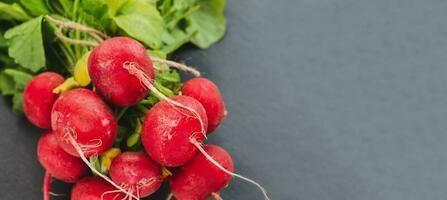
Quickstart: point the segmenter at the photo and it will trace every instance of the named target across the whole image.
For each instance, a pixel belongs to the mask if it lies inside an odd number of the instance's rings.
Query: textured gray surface
[[[335,200],[430,200],[445,199],[447,195],[447,79],[447,0],[314,0],[229,0],[227,10],[229,29],[223,41],[207,51],[187,50],[178,55],[180,59],[189,59],[188,64],[201,66],[205,76],[213,80],[220,86],[230,113],[224,124],[209,141],[224,146],[233,155],[237,171],[262,183],[270,192],[272,199]],[[35,159],[35,144],[40,131],[31,127],[25,120],[17,117],[9,109],[9,105],[1,98],[0,141],[0,199],[40,199],[40,191],[42,172]],[[261,199],[258,189],[244,182],[235,179],[229,188],[222,192],[224,199]]]

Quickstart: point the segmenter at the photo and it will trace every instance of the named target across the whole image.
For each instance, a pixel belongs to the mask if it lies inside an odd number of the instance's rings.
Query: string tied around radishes
[[[45,19],[59,26],[55,31],[55,35],[64,42],[75,45],[79,45],[95,47],[104,40],[109,38],[107,35],[100,31],[82,24],[67,20],[63,21],[47,15]],[[157,63],[164,64],[177,69],[190,73],[196,77],[200,77],[201,75],[200,71],[192,67],[176,62],[155,57],[151,57],[151,60]],[[86,33],[97,41],[83,40],[70,38],[66,36],[63,32],[64,29],[69,29],[76,30],[81,32]]]
[[[59,20],[51,16],[47,15],[46,14],[45,19],[57,25],[58,25],[61,30],[59,31],[62,31],[62,29],[67,28],[79,31],[80,32],[86,33],[88,34],[99,42],[101,42],[105,39],[109,38],[107,35],[102,32],[90,27],[71,21],[65,21]],[[72,41],[76,41],[74,39],[68,38]],[[77,40],[80,41],[84,41],[82,40]],[[59,37],[57,34],[55,35]]]
[[[200,77],[201,75],[200,71],[199,71],[192,67],[190,67],[186,65],[172,61],[162,59],[155,57],[151,57],[151,60],[158,63],[165,64],[171,67],[173,67],[180,70],[191,73],[193,75],[196,77]]]

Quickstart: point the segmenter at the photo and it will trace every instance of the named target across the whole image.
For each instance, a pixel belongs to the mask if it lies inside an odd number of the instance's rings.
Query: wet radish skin
[[[85,177],[77,182],[73,187],[71,193],[71,200],[109,200],[124,199],[125,195],[119,192],[110,193],[104,194],[107,192],[118,190],[109,183],[102,179],[98,177]]]
[[[224,172],[212,163],[202,154],[198,153],[192,160],[185,165],[181,167],[179,171],[169,180],[170,187],[176,199],[187,200],[205,200],[213,193],[217,193],[229,183],[232,177],[232,176]],[[216,145],[205,145],[204,150],[223,167],[232,173],[234,169],[232,158],[223,148]]]
[[[117,132],[117,123],[114,114],[101,98],[97,94],[90,90],[79,88],[64,93],[58,98],[54,105],[52,112],[52,126],[58,140],[59,144],[65,151],[74,156],[79,157],[79,154],[71,143],[67,134],[72,134],[76,141],[80,146],[89,147],[83,150],[86,157],[94,156],[102,153],[109,149],[113,144],[115,140]]]
[[[134,195],[137,195],[136,189],[138,185],[138,193],[140,197],[146,197],[152,194],[159,189],[163,181],[163,179],[160,165],[154,161],[147,155],[143,153],[139,152],[125,152],[114,158],[109,170],[109,173],[112,180],[119,185],[123,185],[124,184],[128,186],[127,190],[131,189]]]
[[[143,124],[142,135],[141,137],[144,148],[155,161],[164,166],[173,167],[179,166],[185,164],[194,156],[198,149],[191,143],[191,138],[194,137],[198,142],[202,142],[204,139],[201,129],[200,121],[194,117],[193,113],[186,109],[172,105],[165,100],[158,103],[150,109],[146,116]],[[208,122],[204,108],[198,101],[191,97],[183,96],[175,96],[170,99],[191,108],[197,112],[203,121],[205,131],[206,131]]]
[[[135,104],[141,100],[148,94],[148,90],[141,84],[139,79],[133,75],[132,75],[123,67],[126,62],[137,64],[142,71],[152,80],[154,77],[154,71],[153,64],[146,51],[143,45],[137,41],[127,37],[114,37],[103,42],[93,49],[88,61],[88,71],[94,85],[100,94],[115,105],[122,106],[127,106]]]
[[[40,163],[45,169],[49,174],[57,179],[65,182],[72,183],[76,181],[85,175],[87,171],[87,166],[83,163],[81,159],[73,156],[65,152],[59,145],[54,133],[48,132],[41,136],[38,142],[37,151],[37,156]]]
[[[193,78],[185,83],[182,87],[181,91],[182,91],[183,95],[189,96],[194,98],[198,100],[202,104],[206,111],[208,119],[208,133],[213,132],[220,124],[225,117],[225,106],[224,101],[220,92],[217,86],[211,81],[205,78]]]
[[[27,85],[24,91],[23,96],[23,107],[24,113],[30,122],[40,128],[47,129],[51,129],[51,111],[52,107],[58,96],[57,94],[53,93],[54,88],[55,88],[64,82],[64,78],[60,75],[56,73],[50,72],[44,72],[34,77]]]

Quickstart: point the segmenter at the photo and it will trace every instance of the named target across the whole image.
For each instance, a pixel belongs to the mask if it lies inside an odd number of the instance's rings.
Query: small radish
[[[196,154],[190,162],[180,168],[180,170],[174,174],[174,176],[170,179],[169,184],[173,194],[177,199],[186,200],[205,200],[214,193],[217,193],[229,183],[232,178],[232,175],[226,173],[217,167],[202,154]],[[204,149],[208,155],[212,157],[217,162],[228,171],[233,172],[234,168],[231,156],[221,147],[214,145],[206,145]]]
[[[43,185],[43,200],[50,200],[51,196],[50,198],[51,188],[51,181],[52,177],[50,173],[47,171],[46,171],[44,176]]]
[[[183,96],[175,96],[170,99],[161,101],[151,108],[151,109],[147,114],[144,121],[141,138],[144,147],[150,156],[161,165],[172,167],[180,166],[187,162],[194,156],[198,149],[191,142],[192,139],[200,143],[204,140],[204,135],[208,124],[206,116],[206,112],[200,102],[191,97]],[[198,119],[190,110],[194,111],[200,116],[201,120]],[[184,106],[182,107],[172,104],[173,101]]]
[[[118,156],[113,160],[109,170],[110,177],[116,184],[121,186],[126,189],[130,193],[132,193],[138,197],[141,198],[149,196],[160,188],[163,180],[162,173],[160,165],[143,153],[139,152],[124,152]]]
[[[211,81],[205,78],[193,78],[185,83],[182,87],[181,91],[182,91],[183,95],[189,96],[194,98],[198,100],[202,104],[206,111],[208,119],[208,129],[207,133],[210,133],[216,129],[219,125],[226,115],[225,105],[223,99],[219,90],[217,86]]]
[[[65,151],[74,156],[80,157],[80,153],[77,150],[74,144],[81,148],[82,151],[86,157],[94,156],[102,153],[109,149],[113,144],[115,140],[117,132],[117,123],[114,114],[98,95],[90,90],[79,88],[65,92],[58,98],[53,107],[52,114],[52,126],[58,140],[59,144]]]
[[[71,155],[67,153],[59,146],[56,138],[54,133],[49,132],[42,135],[38,141],[37,152],[37,156],[40,163],[51,176],[55,177],[55,178],[65,182],[72,183],[76,181],[82,177],[87,172],[87,168],[80,158]]]
[[[146,74],[151,81],[154,77],[154,71],[153,64],[146,51],[145,47],[135,40],[127,37],[114,37],[103,42],[93,49],[89,57],[88,64],[88,69],[91,80],[99,93],[112,103],[119,106],[127,106],[135,104],[144,98],[148,93],[148,89],[143,87],[139,79],[128,72],[124,67],[126,65],[135,65]]]
[[[116,188],[102,179],[98,177],[85,177],[77,182],[73,187],[71,193],[71,200],[106,200],[125,199],[125,195],[116,190]]]
[[[51,128],[51,111],[52,107],[58,96],[57,94],[53,93],[53,89],[55,88],[64,82],[64,78],[60,75],[52,72],[44,72],[34,77],[27,85],[24,91],[23,96],[23,107],[25,115],[31,123],[41,128],[47,129]]]

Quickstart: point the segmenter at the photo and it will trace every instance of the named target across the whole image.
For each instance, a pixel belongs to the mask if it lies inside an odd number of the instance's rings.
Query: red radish
[[[182,87],[182,91],[183,95],[189,96],[194,98],[198,100],[202,104],[206,111],[208,119],[208,128],[207,133],[210,133],[216,129],[219,125],[226,115],[225,105],[223,99],[219,90],[217,86],[211,81],[205,78],[193,78],[185,83]]]
[[[37,156],[40,163],[46,170],[52,176],[56,178],[65,182],[73,183],[79,179],[87,172],[87,168],[80,158],[72,156],[64,151],[59,145],[54,133],[49,132],[42,135],[38,141],[37,152]]]
[[[172,167],[183,165],[187,162],[194,156],[198,149],[191,142],[192,138],[201,143],[204,139],[204,135],[208,124],[206,116],[206,112],[200,102],[191,97],[183,96],[175,96],[170,99],[171,101],[165,100],[161,101],[151,108],[151,109],[147,114],[143,124],[141,139],[144,147],[150,156],[161,165]],[[200,116],[201,120],[198,119],[190,110],[194,111]],[[171,103],[171,102],[175,102],[184,106],[185,107],[180,107]]]
[[[226,173],[217,167],[202,154],[196,154],[190,162],[185,165],[170,179],[169,184],[176,199],[187,200],[205,200],[213,194],[211,193],[217,193],[228,184],[232,177],[231,175]],[[231,156],[221,147],[214,145],[206,145],[204,149],[208,155],[212,157],[217,162],[228,171],[233,172],[234,168]]]
[[[163,181],[161,166],[143,153],[139,152],[125,152],[114,158],[110,167],[109,172],[111,179],[118,185],[120,185],[128,191],[141,198],[146,197],[150,195],[159,189]]]
[[[52,112],[52,126],[60,145],[65,151],[74,156],[81,157],[74,145],[73,144],[74,141],[79,146],[86,157],[94,156],[102,153],[109,149],[113,144],[117,133],[117,123],[114,114],[110,109],[97,94],[89,90],[81,88],[68,91],[62,94],[55,103]]]
[[[57,94],[53,93],[53,89],[55,88],[64,82],[64,78],[60,75],[52,72],[44,72],[34,77],[27,85],[24,91],[23,96],[23,107],[25,115],[31,123],[41,128],[47,129],[51,128],[51,111],[52,107],[58,96]]]
[[[107,200],[124,199],[125,195],[116,190],[116,188],[102,179],[97,177],[85,177],[77,182],[73,187],[71,193],[71,200]]]
[[[44,176],[43,187],[43,200],[50,200],[51,182],[52,177],[50,173],[47,171],[46,171]]]
[[[137,65],[151,80],[154,78],[154,71],[153,64],[146,51],[145,47],[135,40],[127,37],[116,37],[107,40],[96,46],[90,55],[88,63],[89,74],[94,85],[100,94],[114,104],[120,106],[127,106],[135,104],[144,98],[148,93],[148,89],[142,86],[139,79],[128,72],[128,71],[122,67],[129,64]]]

